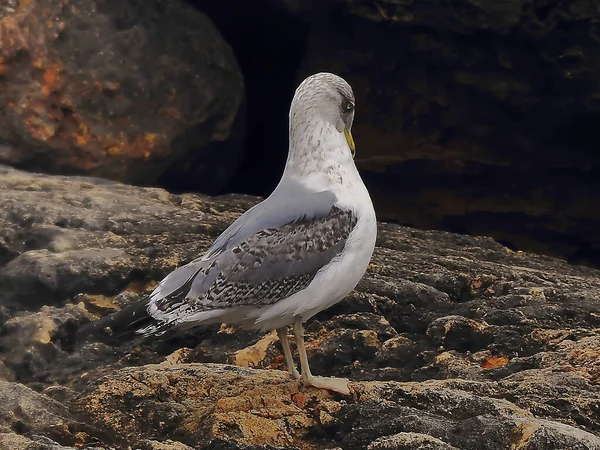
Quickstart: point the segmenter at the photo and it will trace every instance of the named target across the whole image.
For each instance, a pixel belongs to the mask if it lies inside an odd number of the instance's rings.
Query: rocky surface
[[[101,448],[182,449],[444,449],[479,450],[600,449],[600,272],[546,257],[512,251],[489,239],[381,224],[376,252],[365,278],[346,300],[313,318],[307,325],[307,345],[314,373],[351,378],[349,397],[302,386],[287,376],[276,335],[245,332],[225,325],[201,328],[146,341],[76,343],[72,337],[79,325],[128,304],[148,292],[168,271],[198,255],[230,222],[257,199],[237,196],[211,198],[195,195],[175,195],[159,189],[141,188],[90,178],[38,175],[0,168],[0,410],[0,448],[21,449]]]
[[[596,125],[600,117],[600,40],[597,3],[589,0],[554,1],[504,0],[344,0],[334,1],[274,0],[284,11],[306,23],[306,47],[296,81],[315,71],[328,70],[341,74],[353,85],[357,98],[357,113],[353,131],[357,145],[357,162],[364,173],[381,218],[423,228],[435,228],[472,234],[490,235],[519,249],[564,256],[575,262],[600,264],[600,216],[593,202],[600,194],[595,175],[600,167],[600,155],[596,150]]]
[[[68,0],[10,1],[0,3],[0,162],[46,172],[87,174],[136,183],[155,183],[162,177],[195,177],[197,189],[218,190],[231,178],[240,160],[243,118],[240,114],[244,93],[242,77],[232,50],[206,16],[184,2],[157,0]]]

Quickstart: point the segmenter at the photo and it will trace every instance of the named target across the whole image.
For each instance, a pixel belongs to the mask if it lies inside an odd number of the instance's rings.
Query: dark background
[[[357,147],[357,164],[372,195],[379,219],[415,227],[491,236],[509,248],[558,256],[578,264],[600,266],[600,236],[598,124],[600,120],[600,8],[591,0],[430,0],[426,1],[358,0],[156,1],[127,0],[72,1],[73,9],[56,0],[0,7],[4,22],[0,42],[0,162],[28,170],[97,176],[135,184],[161,186],[175,192],[269,194],[280,177],[287,151],[287,113],[295,88],[309,74],[327,70],[343,76],[354,88],[358,106],[353,131]]]

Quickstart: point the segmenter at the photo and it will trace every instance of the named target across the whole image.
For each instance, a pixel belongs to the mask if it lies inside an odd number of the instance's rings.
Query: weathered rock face
[[[314,389],[298,390],[298,383],[290,379],[285,372],[250,370],[218,365],[172,365],[167,364],[122,370],[103,379],[92,392],[79,397],[76,407],[115,434],[133,442],[141,435],[156,434],[182,439],[197,448],[206,448],[216,436],[243,445],[267,445],[306,449],[326,448],[334,443],[345,449],[420,448],[416,445],[436,444],[438,449],[470,448],[480,449],[525,448],[599,448],[600,438],[575,427],[538,418],[504,399],[489,397],[481,391],[482,384],[464,381],[433,381],[418,383],[379,382],[354,384],[349,405],[335,400],[327,392]],[[377,435],[385,436],[374,440]]]
[[[197,256],[239,214],[257,200],[245,197],[206,198],[194,195],[173,195],[159,189],[139,188],[90,178],[38,176],[2,167],[0,181],[0,378],[0,443],[10,442],[11,449],[80,447],[161,449],[391,449],[532,450],[565,448],[600,449],[600,272],[546,257],[510,251],[490,239],[380,224],[377,248],[366,277],[346,300],[318,315],[307,324],[307,346],[313,371],[320,375],[350,377],[351,396],[345,397],[303,386],[288,377],[275,333],[260,335],[225,326],[210,326],[146,341],[75,343],[72,336],[80,324],[141,298],[172,268]]]
[[[600,167],[600,154],[596,148],[596,129],[600,116],[600,36],[597,23],[598,4],[585,0],[532,2],[524,0],[435,0],[431,1],[363,0],[325,1],[279,0],[280,6],[305,21],[309,28],[307,44],[297,81],[309,73],[326,70],[341,74],[353,85],[358,102],[354,133],[357,145],[357,163],[364,172],[380,218],[423,228],[435,228],[491,236],[523,249],[566,257],[576,262],[600,264],[600,212],[594,204],[600,193],[595,174]]]
[[[232,51],[208,18],[184,2],[127,0],[43,0],[39,1],[8,1],[0,5],[0,162],[36,170],[58,173],[81,173],[136,183],[156,183],[161,176],[195,177],[197,187],[208,191],[221,189],[236,169],[241,156],[241,119],[234,123],[239,114],[244,92],[242,78]],[[182,166],[174,165],[179,161],[186,161]]]

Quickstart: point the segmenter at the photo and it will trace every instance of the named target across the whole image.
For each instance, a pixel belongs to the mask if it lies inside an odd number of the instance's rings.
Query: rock
[[[505,400],[486,397],[478,391],[478,383],[456,381],[430,381],[422,383],[370,383],[362,385],[363,391],[358,391],[358,403],[342,408],[336,424],[342,426],[337,431],[343,449],[357,449],[367,447],[374,436],[391,434],[405,431],[430,435],[446,444],[463,449],[547,448],[594,448],[600,445],[600,437],[560,423],[548,424]],[[547,435],[561,436],[555,441],[562,443],[555,447],[546,440]],[[556,427],[550,432],[545,426]]]
[[[6,310],[7,317],[0,325],[0,345],[6,377],[14,377],[14,371],[18,372],[17,379],[41,380],[47,378],[54,367],[55,359],[71,348],[73,333],[79,324],[137,299],[136,293],[146,292],[165,275],[185,260],[193,259],[240,213],[253,203],[245,198],[229,197],[218,207],[204,198],[187,195],[175,196],[158,189],[144,189],[146,200],[134,194],[137,188],[92,178],[73,178],[33,175],[0,166],[0,203],[5,206],[0,212],[0,302]],[[74,370],[80,370],[97,357],[96,348],[81,359],[64,360]],[[169,251],[160,255],[168,235],[176,239],[168,243]],[[119,357],[108,347],[108,357]],[[74,302],[60,307],[68,298]]]
[[[426,333],[429,338],[437,345],[441,345],[445,348],[461,350],[472,350],[485,347],[489,344],[489,340],[486,335],[488,325],[477,321],[460,316],[448,316],[434,320],[429,326]]]
[[[68,305],[62,308],[58,308],[51,306],[42,306],[38,312],[32,313],[18,313],[12,318],[5,322],[3,336],[0,334],[0,348],[6,349],[3,356],[5,367],[19,368],[21,374],[26,372],[34,378],[43,379],[55,363],[55,358],[59,357],[62,350],[68,348],[68,335],[77,328],[76,324],[93,316],[88,313],[82,302],[78,305]],[[6,378],[14,378],[15,374],[6,369],[11,376]]]
[[[90,178],[45,177],[0,167],[1,204],[5,205],[0,216],[2,266],[0,270],[0,278],[5,296],[15,302],[25,302],[32,306],[48,303],[50,298],[58,302],[80,293],[113,296],[132,282],[131,287],[142,291],[147,288],[136,273],[150,268],[159,279],[183,261],[196,255],[241,211],[253,203],[246,200],[225,201],[222,206],[222,218],[218,219],[213,206],[202,198],[189,195],[176,196],[157,189],[145,189],[144,199],[135,195],[136,188]],[[164,240],[169,233],[178,233],[176,241],[170,242],[168,254],[158,255],[164,247]],[[86,301],[97,304],[97,299],[86,297]],[[133,247],[138,249],[132,254],[127,250]]]
[[[436,438],[418,433],[404,433],[406,432],[380,438],[377,439],[368,446],[368,450],[456,450],[456,447],[451,446]]]
[[[379,218],[422,228],[435,228],[493,237],[520,249],[558,255],[579,263],[600,265],[600,216],[594,202],[600,190],[592,173],[600,167],[600,158],[593,139],[600,112],[600,41],[594,21],[598,11],[586,0],[535,3],[522,0],[434,0],[425,2],[389,0],[367,1],[358,0],[328,1],[278,0],[278,5],[307,26],[307,43],[297,81],[312,72],[326,70],[340,74],[352,84],[357,98],[357,112],[353,130],[357,147],[357,161],[374,200]]]
[[[0,7],[0,72],[3,88],[0,95],[0,162],[30,169],[56,173],[80,173],[136,183],[155,183],[163,176],[197,177],[197,185],[207,190],[217,190],[229,181],[241,157],[241,128],[234,124],[239,114],[244,92],[243,81],[232,51],[207,17],[183,1],[97,0],[45,0],[33,2],[9,2]]]
[[[76,450],[76,447],[61,445],[44,436],[34,435],[30,438],[14,433],[0,433],[0,450]],[[104,447],[90,446],[86,446],[86,450],[111,450]]]
[[[264,362],[270,349],[274,348],[273,344],[278,341],[276,330],[274,330],[266,335],[253,345],[235,352],[233,361],[236,366],[243,367],[260,367]]]
[[[142,441],[137,444],[140,450],[193,450],[193,448],[181,443],[169,440],[162,442],[151,440],[145,440],[147,441]]]
[[[98,387],[77,399],[77,411],[91,417],[93,423],[100,424],[125,442],[133,442],[141,436],[152,434],[163,437],[169,436],[195,448],[207,446],[213,439],[232,440],[244,445],[258,445],[262,444],[297,446],[308,449],[312,448],[305,438],[316,421],[307,411],[296,405],[301,402],[306,408],[312,399],[329,397],[327,393],[315,390],[306,395],[298,392],[298,383],[290,379],[287,373],[282,371],[254,371],[230,366],[204,365],[146,366],[140,369],[130,368],[101,379]]]
[[[35,436],[33,440],[21,435],[14,433],[0,433],[0,450],[75,450],[75,447],[68,447],[60,445],[53,441],[43,436]]]
[[[57,450],[67,448],[59,445],[87,444],[91,427],[78,421],[63,405],[18,383],[12,383],[0,379],[0,434],[0,449],[4,445],[11,449],[24,448]],[[18,436],[14,433],[29,436],[37,444],[27,447],[29,443],[25,436]]]
[[[600,437],[571,426],[538,418],[506,400],[482,396],[477,383],[454,381],[432,381],[420,383],[377,382],[352,384],[353,395],[348,402],[336,401],[330,393],[312,388],[306,389],[282,371],[253,370],[212,364],[162,365],[123,369],[97,381],[77,400],[77,411],[90,417],[93,423],[108,429],[112,435],[130,443],[142,436],[153,434],[162,437],[171,436],[195,448],[204,448],[215,440],[251,446],[264,445],[286,448],[313,449],[329,442],[325,437],[332,432],[342,449],[364,449],[413,448],[449,450],[456,448],[475,449],[519,448],[530,449],[572,448],[591,449],[600,445]],[[378,437],[407,430],[391,437]]]
[[[381,222],[376,251],[364,279],[347,299],[307,321],[307,349],[314,374],[350,378],[351,396],[345,397],[302,386],[288,375],[276,335],[250,332],[226,325],[201,327],[151,340],[76,342],[73,335],[80,325],[143,298],[170,270],[198,256],[225,227],[258,199],[239,196],[213,198],[124,185],[93,178],[40,175],[0,167],[0,374],[2,380],[0,399],[1,432],[33,440],[40,435],[63,447],[96,446],[103,448],[186,448],[233,450],[356,449],[427,445],[465,450],[508,449],[598,448],[599,435],[600,271],[547,257],[510,250],[488,238],[412,229]]]

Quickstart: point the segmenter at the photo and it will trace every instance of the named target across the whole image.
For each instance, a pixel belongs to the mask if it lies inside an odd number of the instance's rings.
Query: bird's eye
[[[354,104],[353,102],[347,102],[346,106],[346,110],[349,111],[353,110],[355,105]]]

